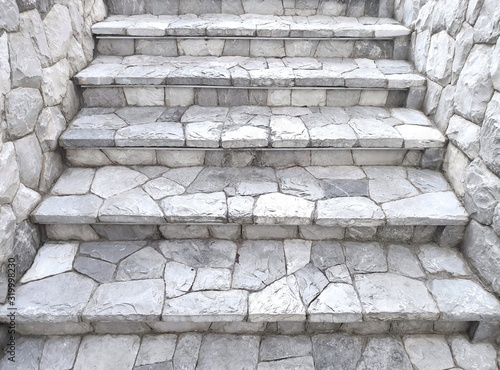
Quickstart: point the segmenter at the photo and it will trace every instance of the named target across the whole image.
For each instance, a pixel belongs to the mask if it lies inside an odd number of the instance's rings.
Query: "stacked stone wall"
[[[40,242],[40,230],[28,220],[30,213],[64,169],[63,159],[57,145],[58,137],[79,108],[79,94],[71,78],[93,59],[94,41],[90,29],[92,24],[103,19],[107,11],[103,0],[2,0],[0,4],[0,270],[0,302],[4,302],[6,294],[6,261],[11,257],[16,257],[17,277],[21,276],[31,264]]]
[[[497,0],[396,0],[395,13],[399,21],[414,28],[412,39],[412,58],[418,70],[427,77],[428,86],[423,108],[424,112],[433,118],[439,128],[449,139],[443,170],[453,186],[455,191],[463,200],[472,220],[466,230],[462,249],[481,277],[500,295],[500,39],[500,7]]]

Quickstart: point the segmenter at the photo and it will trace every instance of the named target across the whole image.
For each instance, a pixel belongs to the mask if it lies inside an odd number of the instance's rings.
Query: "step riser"
[[[422,105],[425,94],[425,88],[417,87],[406,90],[368,89],[275,89],[219,88],[171,87],[93,87],[84,89],[83,95],[85,107],[113,107],[118,108],[127,106],[190,106],[190,105],[231,107],[245,105],[251,105],[275,107],[290,106],[304,107],[319,106],[346,107],[355,106],[405,107],[415,109],[419,109]]]
[[[456,226],[439,227],[435,226],[354,227],[347,228],[337,227],[307,226],[274,226],[252,225],[178,225],[174,224],[161,226],[153,225],[98,225],[94,224],[70,225],[44,225],[48,239],[56,241],[69,241],[73,240],[88,241],[105,240],[116,241],[139,240],[179,240],[196,238],[203,239],[240,240],[275,240],[292,239],[315,240],[375,241],[393,243],[426,243],[434,241],[443,247],[457,247],[460,243],[465,231],[464,227]]]
[[[409,38],[402,37],[395,40],[278,40],[218,39],[126,39],[106,38],[98,40],[97,49],[100,54],[125,56],[134,55],[152,55],[169,57],[184,56],[236,56],[259,57],[303,57],[328,58],[332,57],[345,58],[390,59],[406,59],[408,51],[406,45],[409,45]]]
[[[104,322],[61,324],[54,323],[46,324],[41,323],[27,324],[18,324],[16,328],[21,335],[76,335],[89,333],[100,334],[127,334],[182,333],[194,331],[204,333],[251,334],[261,334],[270,335],[274,334],[291,335],[316,334],[328,334],[332,333],[366,335],[381,335],[385,334],[400,335],[423,334],[465,334],[469,327],[469,322],[427,321],[384,321],[380,322],[348,323],[341,324],[333,323],[290,322],[252,323],[217,322],[197,323],[135,322],[130,323],[124,322],[114,323]]]
[[[394,10],[394,0],[349,0],[345,1],[317,0],[279,0],[265,1],[243,0],[211,0],[207,1],[193,0],[139,0],[135,1],[125,0],[113,0],[108,2],[110,13],[127,15],[142,14],[166,15],[171,14],[198,14],[217,13],[242,14],[247,13],[277,15],[298,15],[302,16],[315,15],[347,16],[392,17]]]
[[[263,167],[267,166],[284,168],[295,166],[316,166],[373,165],[406,166],[419,167],[427,169],[440,169],[444,156],[444,150],[439,148],[431,148],[423,151],[413,150],[386,150],[382,149],[374,150],[328,150],[303,150],[299,149],[281,150],[277,149],[263,150],[167,150],[141,149],[111,149],[72,149],[66,150],[66,160],[71,166],[80,167],[99,167],[109,165],[160,165],[170,167],[205,166],[228,167],[244,167],[248,166]]]

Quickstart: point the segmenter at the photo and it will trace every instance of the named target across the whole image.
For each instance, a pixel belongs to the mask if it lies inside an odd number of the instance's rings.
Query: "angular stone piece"
[[[341,335],[320,334],[312,337],[313,347],[313,355],[315,359],[315,368],[322,370],[331,369],[338,370],[355,368],[361,356],[363,348],[363,342],[361,338],[353,336]]]
[[[421,267],[418,259],[415,255],[410,248],[403,245],[389,245],[387,254],[388,266],[388,271],[394,273],[413,278],[425,278],[426,275]]]
[[[80,247],[80,253],[89,255],[89,256],[113,263],[114,264],[118,262],[122,259],[130,255],[140,249],[146,246],[146,242],[140,241],[133,242],[113,241],[103,241],[97,242],[82,243]]]
[[[0,150],[0,170],[4,173],[8,173],[10,176],[0,176],[0,204],[9,203],[13,200],[19,187],[19,172],[18,165],[16,161],[16,155],[15,151],[14,146],[11,142],[6,142]]]
[[[324,241],[320,242],[316,242],[312,247],[311,260],[318,268],[323,270],[336,265],[343,264],[345,260],[344,254],[340,245],[338,242]]]
[[[200,290],[229,290],[231,286],[231,271],[228,269],[219,269],[207,267],[198,269],[197,273],[196,278],[193,285],[193,290],[197,291]]]
[[[30,39],[24,36],[20,33],[11,33],[9,36],[9,42],[8,42],[10,58],[11,69],[12,87],[20,87],[39,88],[42,81],[42,70],[40,60],[36,52]]]
[[[454,46],[455,48],[454,39],[445,31],[441,31],[441,32],[434,34],[431,38],[429,53],[427,61],[427,68],[426,72],[434,81],[444,85],[448,84],[450,80],[452,68],[453,56]]]
[[[289,225],[306,224],[312,224],[312,216],[314,209],[314,203],[310,201],[294,196],[277,193],[261,195],[257,200],[254,209],[254,222],[258,224],[276,224],[285,223]]]
[[[410,320],[414,319],[425,320],[434,320],[438,318],[439,314],[438,308],[428,291],[423,282],[398,275],[390,273],[378,273],[376,274],[367,274],[355,275],[355,284],[358,291],[365,316],[382,320],[401,319]]]
[[[317,203],[315,220],[317,225],[349,227],[353,225],[372,226],[378,226],[384,224],[384,215],[379,206],[369,199],[360,197],[350,197],[346,198],[336,198],[325,200],[319,200]]]
[[[163,280],[157,279],[143,280],[109,283],[100,285],[94,293],[83,313],[84,320],[110,321],[132,321],[136,320],[155,321],[159,320],[162,309],[164,298],[164,284]]]
[[[52,196],[44,199],[37,209],[33,212],[32,217],[35,222],[42,223],[71,223],[75,224],[90,223],[96,223],[98,211],[103,202],[100,198],[92,194],[86,194],[88,195],[74,196]]]
[[[299,167],[294,167],[287,169],[277,171],[277,175],[281,192],[297,196],[309,200],[315,200],[323,198],[325,195],[320,183],[317,179],[304,169]]]
[[[163,213],[157,203],[153,201],[149,195],[141,189],[132,189],[132,190],[113,196],[105,200],[99,211],[99,219],[101,222],[124,223],[132,223],[137,222],[145,224],[148,223],[163,223],[164,221]]]
[[[448,345],[444,337],[438,336],[410,336],[405,338],[404,341],[405,348],[414,366],[419,370],[439,370],[451,368],[455,365]]]
[[[361,370],[366,370],[376,367],[389,369],[412,370],[413,368],[410,362],[410,360],[400,340],[393,338],[371,338],[368,343],[363,353],[361,361],[357,368]]]
[[[120,263],[117,270],[116,281],[120,281],[150,279],[157,279],[162,277],[165,264],[165,260],[163,256],[150,247],[146,247],[129,256]]]
[[[42,357],[40,363],[40,368],[51,367],[62,369],[69,369],[73,366],[81,340],[82,338],[70,336],[63,337],[56,336],[47,339],[44,345]]]
[[[420,252],[418,255],[421,262],[425,270],[429,273],[438,273],[442,272],[451,274],[454,276],[464,276],[471,275],[472,273],[464,260],[459,253],[459,252],[453,249],[441,248],[434,245],[425,245],[420,247]]]
[[[162,200],[161,206],[168,222],[224,222],[227,218],[227,206],[226,195],[222,192],[201,194],[202,193],[169,197]]]
[[[352,274],[382,272],[387,272],[387,263],[384,251],[378,243],[367,243],[345,242],[344,247],[346,259],[346,264],[351,272]]]
[[[148,147],[178,147],[184,145],[184,137],[183,128],[180,123],[166,122],[156,122],[158,123],[153,123],[129,126],[116,131],[115,138],[115,142],[117,146]]]
[[[94,180],[92,184],[91,191],[95,194],[103,198],[108,198],[134,188],[145,183],[148,179],[147,177],[139,172],[120,166],[111,166],[99,168],[96,172]],[[119,179],[121,180],[118,182],[112,180],[114,179]]]
[[[63,244],[46,244],[41,248],[38,251],[32,266],[20,280],[21,283],[26,283],[30,281],[42,279],[46,277],[70,271],[72,270],[73,261],[76,255],[78,244],[74,243],[65,243]]]
[[[82,274],[86,275],[97,281],[101,283],[107,283],[113,281],[114,274],[116,269],[116,266],[108,262],[80,255],[76,257],[73,265],[74,269]]]
[[[164,276],[166,291],[166,298],[172,298],[180,296],[188,292],[191,288],[197,271],[193,268],[177,262],[170,262],[165,265]]]
[[[172,360],[175,350],[177,339],[177,335],[167,334],[162,335],[148,335],[143,337],[135,365],[137,366],[154,364]]]
[[[471,344],[467,339],[460,337],[453,339],[451,343],[452,351],[458,366],[459,366],[465,369],[482,369],[495,368],[496,351],[494,346],[489,343],[483,343]]]
[[[305,305],[309,305],[323,290],[328,284],[328,281],[323,273],[311,263],[300,269],[294,274],[297,280],[301,297]]]
[[[292,275],[281,279],[273,283],[259,292],[249,294],[249,315],[248,320],[252,322],[269,321],[304,321],[306,317],[306,309],[300,298],[299,287],[296,278]]]
[[[235,243],[231,241],[219,240],[203,240],[192,239],[192,240],[160,241],[160,248],[165,257],[186,265],[197,268],[207,267],[220,268],[232,268],[235,261],[237,248]]]
[[[286,270],[288,275],[292,274],[301,268],[308,264],[311,258],[311,242],[306,240],[284,240],[284,249],[286,260]]]
[[[7,130],[11,138],[14,139],[20,138],[32,132],[33,132],[39,114],[43,107],[43,100],[41,94],[37,89],[29,88],[20,88],[10,91],[5,97],[5,110],[6,114]]]
[[[356,293],[352,285],[346,284],[330,283],[324,290],[310,305],[308,309],[309,320],[312,322],[336,322],[341,323],[362,321],[362,308]]]
[[[210,334],[205,337],[201,346],[198,362],[196,368],[201,370],[220,369],[255,369],[258,361],[259,347],[259,336],[233,335]]]
[[[183,296],[166,300],[162,316],[162,321],[175,322],[198,322],[243,321],[247,313],[248,297],[248,292],[241,290],[233,290],[229,291],[206,291],[189,293]]]
[[[477,283],[471,280],[459,279],[445,279],[439,280],[435,279],[429,283],[429,289],[435,298],[441,314],[441,318],[445,320],[472,321],[494,320],[498,319],[500,308],[500,302],[490,293],[485,290]]]
[[[179,369],[194,370],[197,362],[200,348],[202,340],[202,335],[194,333],[188,333],[179,336],[178,342],[174,356],[173,362],[175,369]]]
[[[260,357],[262,361],[266,361],[277,360],[292,357],[306,356],[310,354],[312,349],[312,346],[310,338],[306,336],[289,336],[282,335],[278,336],[271,336],[263,338],[260,350]]]

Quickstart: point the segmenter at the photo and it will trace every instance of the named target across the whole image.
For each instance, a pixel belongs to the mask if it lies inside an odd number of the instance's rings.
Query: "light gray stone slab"
[[[252,322],[269,321],[304,321],[306,318],[306,309],[300,298],[299,287],[296,278],[293,276],[284,277],[268,286],[261,291],[249,294],[248,320]]]
[[[423,127],[415,125],[401,125],[396,127],[396,129],[404,140],[404,148],[422,148],[437,147],[439,148],[445,146],[446,139],[436,128],[430,127]]]
[[[313,348],[313,354],[315,361],[315,365],[316,369],[326,370],[327,369],[340,370],[350,368],[355,368],[361,356],[363,348],[363,342],[361,338],[353,336],[339,335],[321,334],[312,336]]]
[[[382,208],[386,215],[388,224],[391,225],[460,225],[466,223],[468,218],[467,214],[453,192],[437,192],[419,195],[414,197],[390,202],[383,204]]]
[[[92,335],[84,337],[80,346],[74,367],[75,370],[84,370],[92,368],[99,369],[111,368],[122,369],[132,369],[140,346],[140,337],[136,335],[131,335],[111,336],[113,335],[97,336]]]
[[[228,197],[228,217],[230,222],[234,222],[251,223],[252,219],[254,203],[254,198],[250,196],[237,196],[233,197]]]
[[[376,274],[367,274],[355,275],[355,285],[359,294],[365,316],[369,318],[375,318],[383,320],[400,319],[405,319],[436,320],[439,316],[439,312],[435,302],[429,293],[423,282],[398,275],[390,273],[378,273]]]
[[[202,322],[241,321],[245,318],[248,308],[248,292],[241,290],[232,290],[230,291],[212,291],[192,292],[180,297],[165,300],[165,303],[162,316],[162,321],[175,322]]]
[[[108,198],[134,188],[145,183],[148,179],[147,177],[139,172],[120,166],[101,167],[97,170],[90,190],[95,194],[103,198]],[[119,183],[113,180],[119,178]]]
[[[388,202],[404,198],[407,198],[419,195],[420,194],[416,188],[407,180],[403,178],[397,178],[393,179],[377,179],[369,181],[369,191],[371,199],[379,203]]]
[[[494,319],[498,319],[500,308],[500,302],[491,294],[474,281],[462,279],[443,279],[441,280],[434,280],[429,283],[429,289],[435,298],[441,314],[441,318],[445,320],[472,321],[478,321]]]
[[[361,147],[367,147],[371,148],[376,147],[399,148],[403,146],[403,139],[396,129],[389,125],[382,122],[382,121],[371,119],[372,120],[362,119],[352,119],[349,123],[356,134]]]
[[[182,295],[188,292],[191,288],[197,271],[193,268],[177,262],[170,262],[166,264],[164,272],[164,276],[166,291],[166,298],[174,298]]]
[[[204,338],[201,347],[198,362],[196,368],[201,370],[220,369],[255,369],[258,361],[259,347],[259,336],[210,334]]]
[[[325,272],[326,276],[330,282],[335,283],[341,283],[352,284],[352,278],[348,268],[345,264],[339,264],[341,265],[337,265],[329,267]]]
[[[272,193],[260,196],[256,201],[253,213],[254,217],[254,222],[258,224],[276,224],[285,223],[289,225],[306,224],[312,224],[312,216],[314,209],[314,203],[312,202],[295,196],[278,193]]]
[[[464,369],[494,369],[496,366],[495,361],[497,353],[493,345],[489,343],[479,343],[471,344],[466,338],[458,337],[451,340],[451,347],[453,354],[458,366],[462,367]]]
[[[324,197],[324,192],[318,180],[303,168],[297,167],[287,169],[279,170],[276,172],[281,192],[303,198],[309,200],[317,200]]]
[[[174,356],[173,362],[175,370],[181,369],[190,370],[194,370],[197,362],[202,340],[202,335],[195,333],[188,333],[179,336],[178,342]]]
[[[157,279],[143,280],[109,283],[100,285],[94,293],[85,309],[83,316],[84,320],[109,321],[132,321],[136,320],[155,321],[159,320],[162,309],[164,298],[164,284],[163,280]]]
[[[136,252],[123,260],[118,266],[116,277],[117,281],[139,280],[146,279],[157,279],[162,277],[165,264],[165,260],[163,256],[152,248],[150,247],[146,247]]]
[[[404,338],[404,344],[411,361],[416,368],[420,370],[426,369],[433,370],[438,370],[447,369],[453,367],[454,363],[450,349],[444,337],[440,336],[431,336],[417,335]]]
[[[179,147],[184,145],[184,134],[182,125],[180,123],[166,122],[159,122],[155,123],[129,126],[118,130],[115,135],[115,142],[117,146],[131,146],[136,147],[145,146],[162,147],[166,146],[171,147]]]
[[[292,274],[309,263],[311,258],[311,241],[298,239],[296,240],[284,240],[284,249],[286,261],[286,270],[288,275]]]
[[[408,180],[419,190],[423,193],[446,191],[450,189],[450,187],[445,178],[439,172],[428,170],[422,169],[408,168]]]
[[[55,336],[47,339],[44,344],[42,357],[40,363],[40,367],[45,368],[51,367],[61,369],[69,369],[73,366],[81,340],[81,338],[72,336],[59,337]]]
[[[343,243],[347,265],[352,274],[382,272],[387,272],[387,262],[384,249],[377,243],[366,243],[347,242]]]
[[[273,116],[270,122],[271,136],[270,140],[273,147],[306,147],[309,143],[309,134],[306,127],[303,122],[303,121],[296,117],[282,116]]]
[[[91,258],[84,256],[80,255],[76,257],[73,265],[75,270],[101,283],[105,283],[112,282],[116,268],[114,264],[97,259]]]
[[[95,174],[95,170],[87,168],[69,168],[64,172],[53,187],[51,192],[56,195],[81,195],[86,194],[89,190]]]
[[[185,188],[181,185],[173,181],[163,177],[154,179],[148,182],[144,185],[144,189],[154,200],[158,200],[164,198],[168,196],[179,195],[185,193]]]
[[[193,285],[193,291],[204,290],[229,290],[231,286],[231,270],[227,269],[222,269],[206,267],[207,268],[199,268],[197,271],[196,278]]]
[[[412,278],[425,278],[426,276],[421,266],[417,257],[410,247],[402,245],[389,245],[387,250],[388,270],[390,272],[398,274]]]
[[[319,200],[317,203],[315,219],[316,224],[326,226],[339,226],[346,227],[354,225],[373,226],[377,226],[381,225],[386,221],[383,213],[379,206],[369,199],[360,197],[350,197],[348,198],[336,198],[325,200]]]
[[[352,285],[346,284],[330,283],[324,290],[309,306],[307,311],[311,322],[336,322],[341,323],[362,321],[362,310],[360,302]]]
[[[305,305],[309,305],[324,289],[328,285],[328,281],[324,274],[316,267],[311,262],[294,273],[297,280],[298,285],[301,298]]]
[[[66,272],[71,271],[74,258],[75,258],[78,247],[78,243],[73,243],[51,244],[47,243],[41,247],[38,251],[32,266],[23,276],[20,281],[22,283],[26,283],[30,281],[43,279],[49,276],[55,275]]]
[[[471,275],[472,273],[462,256],[455,249],[443,248],[433,245],[425,245],[420,247],[420,251],[418,255],[424,269],[429,273],[439,273],[441,272],[448,273],[454,276],[464,276]]]
[[[277,370],[281,369],[286,370],[298,369],[305,370],[310,370],[314,369],[314,361],[312,356],[305,356],[301,357],[297,357],[278,360],[266,362],[260,362],[256,370]]]
[[[120,194],[112,196],[105,200],[99,211],[99,219],[101,222],[122,223],[134,223],[134,222],[143,224],[150,223],[163,223],[164,221],[163,213],[157,203],[142,189],[133,189]]]
[[[410,360],[400,340],[393,338],[371,338],[369,341],[363,353],[361,361],[357,368],[365,370],[375,367],[390,369],[413,370]]]
[[[122,259],[130,255],[140,249],[146,246],[146,242],[142,241],[129,242],[127,241],[102,241],[98,242],[94,242],[82,243],[80,247],[80,253],[89,255],[89,256],[113,263],[114,264],[118,262]]]
[[[164,334],[162,335],[148,335],[143,337],[137,358],[135,364],[137,366],[154,364],[172,360],[174,354],[178,336],[170,334]]]
[[[220,147],[220,143],[222,132],[223,124],[220,122],[213,122],[205,121],[203,122],[199,122],[189,123],[185,126],[186,144],[187,146],[196,147],[210,147],[215,148]]]
[[[36,338],[30,337],[26,338],[22,337],[22,338],[17,339],[15,356],[9,355],[3,356],[0,360],[0,367],[7,369],[13,367],[21,369],[32,370],[38,369],[44,345],[44,338]],[[3,341],[7,344],[7,340]],[[15,362],[11,361],[12,358]]]
[[[224,222],[227,218],[227,206],[226,197],[223,192],[218,192],[214,193],[182,195],[164,198],[160,203],[168,222]]]
[[[175,241],[171,240],[160,242],[160,248],[165,257],[186,265],[197,268],[207,267],[220,268],[232,268],[235,261],[237,248],[235,243],[231,241],[219,240],[201,240],[194,239],[190,240],[179,240]]]
[[[92,194],[85,195],[65,196],[52,196],[45,198],[32,215],[33,221],[41,223],[51,223],[55,222],[79,224],[84,223],[95,223],[97,220],[98,210],[101,206],[103,202],[100,198]]]
[[[260,357],[261,361],[267,361],[278,360],[293,357],[308,356],[312,350],[312,346],[310,338],[306,336],[289,336],[281,335],[279,336],[269,336],[262,339],[260,350]]]
[[[345,261],[345,257],[342,248],[338,242],[328,241],[321,241],[317,242],[312,246],[311,257],[312,262],[320,269],[324,270],[332,266],[343,264]]]

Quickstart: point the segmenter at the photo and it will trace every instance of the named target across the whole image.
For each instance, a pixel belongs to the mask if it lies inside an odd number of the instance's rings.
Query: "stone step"
[[[301,0],[297,1],[283,0],[258,1],[252,0],[211,0],[207,1],[193,0],[147,0],[143,1],[125,0],[112,0],[109,5],[109,13],[120,15],[154,14],[159,15],[205,14],[212,13],[247,14],[245,13],[264,15],[290,15],[305,16],[316,15],[360,17],[364,16],[373,17],[392,17],[394,12],[394,0],[345,0],[341,1],[321,0]]]
[[[307,17],[277,16],[216,14],[206,14],[199,17],[195,15],[169,16],[137,15],[133,16],[111,16],[107,19],[94,25],[92,29],[98,40],[97,50],[103,55],[156,55],[169,57],[182,55],[199,56],[213,56],[292,57],[330,57],[388,59],[406,59],[410,30],[391,18],[311,16]]]
[[[387,109],[378,107],[317,107],[309,108],[289,107],[275,108],[255,106],[225,107],[213,107],[192,106],[188,107],[127,107],[119,109],[109,108],[84,108],[59,139],[60,146],[69,149],[107,148],[216,148],[233,149],[278,148],[357,148],[414,149],[441,148],[445,146],[446,139],[427,117],[421,112],[404,108]]]
[[[413,245],[348,242],[313,242],[301,240],[257,241],[184,240],[180,241],[141,242],[47,243],[39,249],[32,266],[25,274],[16,288],[16,329],[24,334],[132,333],[186,331],[194,330],[207,331],[219,325],[250,330],[269,327],[266,323],[286,324],[315,332],[338,331],[342,323],[368,334],[376,334],[396,328],[409,332],[433,332],[441,330],[466,330],[470,321],[495,325],[500,319],[500,303],[476,278],[458,250],[453,248],[443,248],[433,244]],[[8,304],[0,307],[0,320],[6,322],[10,308]]]
[[[385,335],[370,337],[342,333],[332,334],[281,335],[276,332],[266,336],[259,332],[247,334],[224,334],[225,326],[216,326],[213,333],[206,334],[193,332],[183,334],[93,335],[57,337],[23,337],[18,340],[17,358],[24,366],[15,369],[67,369],[84,370],[132,369],[136,370],[183,369],[187,370],[240,369],[275,370],[291,369],[314,370],[341,369],[345,370],[364,369],[396,369],[400,370],[423,369],[466,369],[489,370],[498,368],[500,353],[493,342],[471,344],[465,335],[433,335],[423,334],[404,337],[400,335]],[[13,369],[7,354],[0,361],[0,369]]]
[[[32,214],[32,221],[43,224],[146,224],[159,225],[172,223],[206,224],[310,225],[347,227],[408,226],[424,225],[445,226],[462,226],[468,223],[468,215],[440,172],[401,167],[359,167],[355,166],[307,167],[291,167],[283,170],[270,167],[190,167],[170,169],[162,166],[142,167],[107,166],[98,169],[86,168],[71,168],[65,171],[53,188]]]

